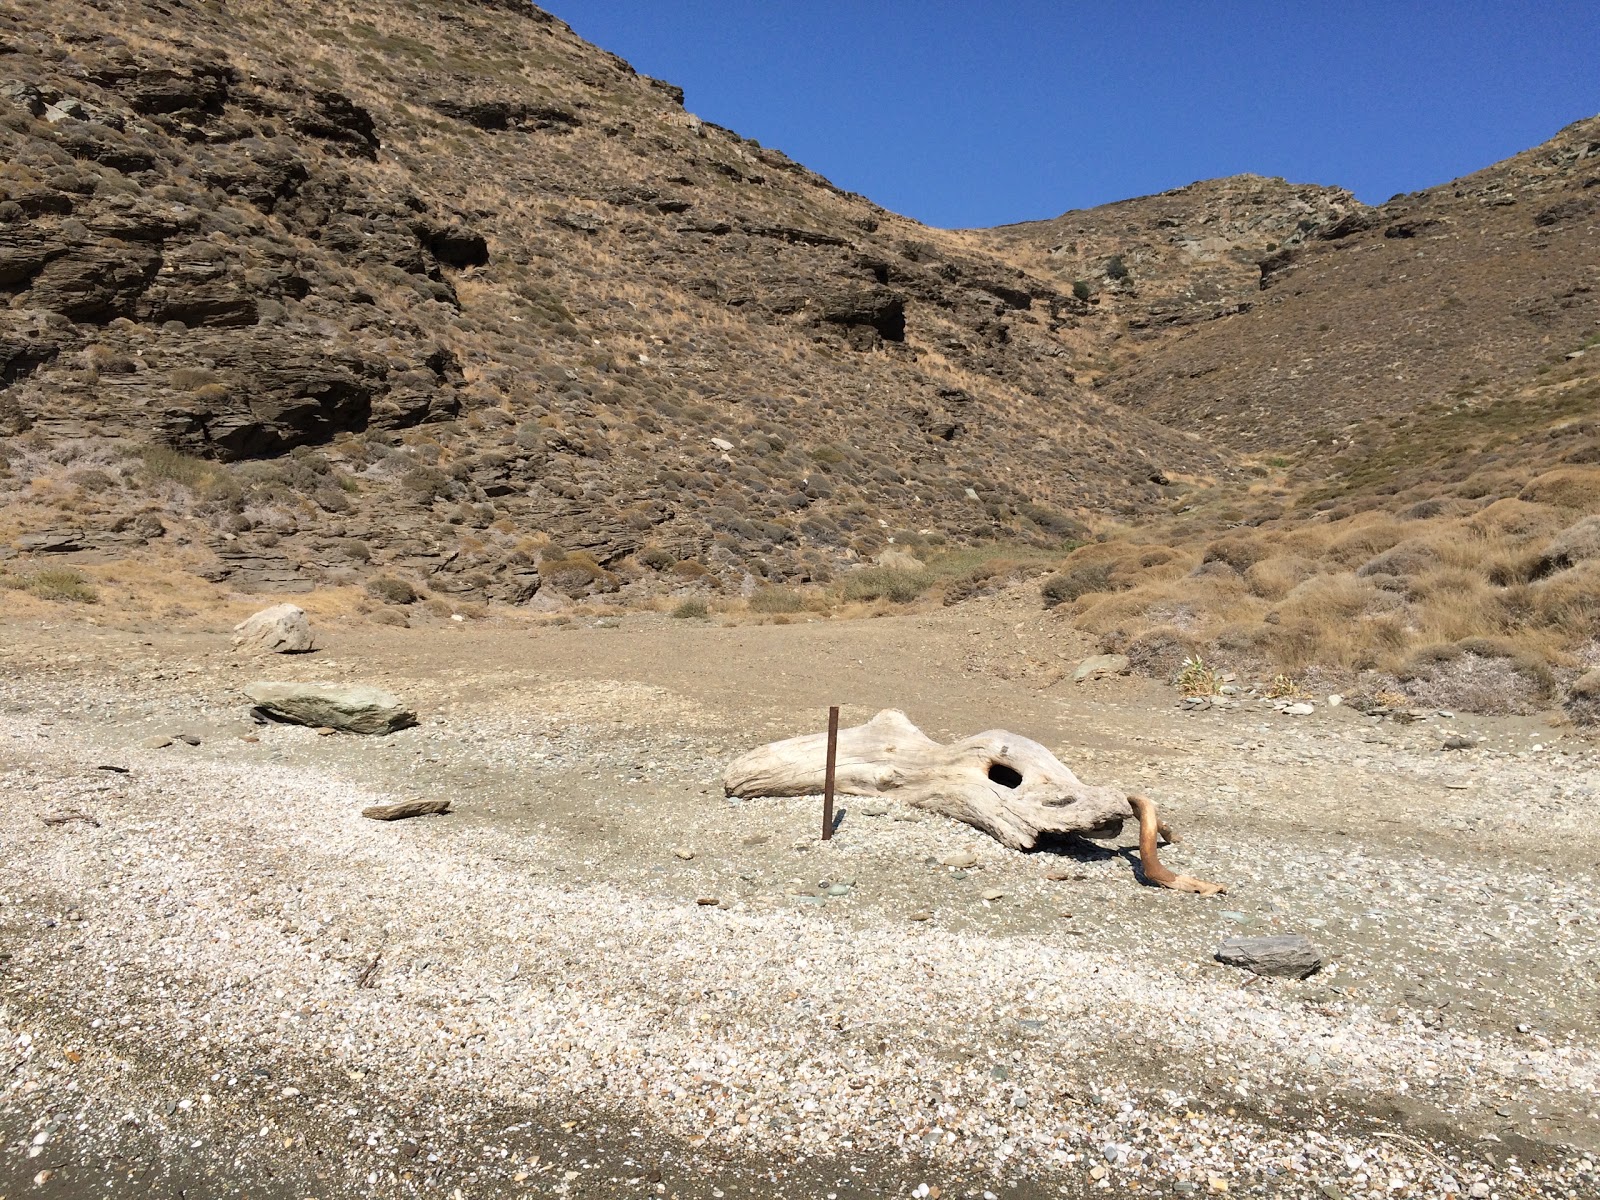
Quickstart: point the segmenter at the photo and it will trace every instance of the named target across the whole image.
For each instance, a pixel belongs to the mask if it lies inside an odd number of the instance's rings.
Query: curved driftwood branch
[[[1015,850],[1031,849],[1044,834],[1115,835],[1129,817],[1138,817],[1141,828],[1140,855],[1146,879],[1161,886],[1211,895],[1223,888],[1168,871],[1155,855],[1158,836],[1170,836],[1150,800],[1083,783],[1042,744],[1003,730],[991,730],[944,746],[927,737],[902,712],[886,708],[865,724],[839,732],[835,787],[840,794],[893,795],[911,805],[967,823]],[[726,767],[723,780],[727,795],[745,797],[814,795],[823,791],[826,762],[826,734],[818,733],[771,743],[740,756]]]

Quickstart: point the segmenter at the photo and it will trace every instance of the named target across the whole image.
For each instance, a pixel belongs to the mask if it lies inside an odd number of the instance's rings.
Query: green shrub
[[[928,572],[887,567],[869,567],[855,570],[846,575],[842,582],[843,598],[849,601],[866,601],[886,599],[894,603],[910,603],[919,597],[933,582]]]
[[[143,474],[150,482],[173,482],[194,491],[205,491],[223,471],[217,464],[185,454],[166,446],[153,444],[139,447],[137,453],[143,464]]]
[[[758,590],[749,599],[749,609],[754,612],[774,614],[779,613],[788,614],[804,611],[804,601],[799,592],[791,588],[774,586],[768,586]]]
[[[1085,302],[1089,300],[1093,294],[1093,288],[1087,280],[1080,279],[1074,281],[1072,285],[1072,293],[1077,300]]]
[[[92,604],[99,601],[98,593],[78,571],[68,568],[46,568],[25,576],[0,575],[0,587],[27,591],[41,599]]]
[[[671,617],[679,619],[703,619],[709,616],[709,610],[705,600],[697,598],[689,598],[680,603],[671,611]]]

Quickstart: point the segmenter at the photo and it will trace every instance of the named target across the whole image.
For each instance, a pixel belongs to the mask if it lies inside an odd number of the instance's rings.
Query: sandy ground
[[[540,626],[471,622],[423,631],[330,627],[318,654],[258,661],[232,654],[225,632],[7,620],[0,639],[0,1197],[59,1196],[1056,1196],[1196,1193],[1326,1197],[1600,1195],[1600,984],[1594,887],[1600,755],[1593,741],[1547,722],[1438,716],[1404,726],[1335,707],[1292,718],[1264,704],[1184,711],[1172,690],[1124,678],[1080,686],[1059,678],[1086,649],[1032,604],[1002,600],[931,613],[853,622],[726,626],[645,615]],[[1086,780],[1150,793],[1185,836],[1167,864],[1230,886],[1208,899],[1139,886],[1129,837],[1014,854],[960,825],[895,806],[845,798],[837,838],[821,845],[816,800],[728,801],[717,782],[722,763],[759,742],[819,729],[832,702],[851,724],[893,705],[941,740],[1000,725],[1045,742]],[[256,678],[348,680],[384,684],[417,705],[422,726],[381,739],[250,723],[239,685]],[[1331,962],[1307,981],[1262,980],[1211,961],[1224,935],[1292,931],[1312,935]],[[411,797],[450,798],[452,815],[383,825],[359,817],[364,804]],[[1481,738],[1477,750],[1442,750],[1452,732]],[[154,750],[144,740],[178,732],[199,739]],[[938,860],[970,848],[978,864],[954,870]]]

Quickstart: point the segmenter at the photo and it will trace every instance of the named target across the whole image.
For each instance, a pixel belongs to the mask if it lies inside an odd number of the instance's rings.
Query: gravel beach
[[[650,616],[405,631],[334,627],[319,654],[257,660],[230,653],[225,633],[10,623],[0,654],[0,1196],[538,1196],[1030,1196],[1236,1194],[1295,1197],[1585,1197],[1600,1194],[1600,984],[1594,887],[1600,755],[1593,740],[1541,720],[1438,715],[1404,725],[1325,704],[1291,717],[1266,701],[1185,708],[1171,690],[1122,678],[1077,685],[1061,675],[1085,650],[1046,615],[1003,602],[861,622],[722,627]],[[1045,742],[1085,780],[1151,793],[1186,840],[1163,853],[1168,865],[1228,884],[1228,894],[1207,899],[1139,886],[1130,836],[1016,854],[962,826],[890,803],[844,797],[838,837],[820,843],[816,799],[729,801],[717,781],[725,761],[762,741],[819,728],[832,701],[852,724],[893,705],[941,739],[1000,725]],[[251,722],[241,687],[258,678],[375,683],[407,698],[421,725],[380,738]],[[1212,960],[1224,937],[1305,933],[1329,961],[1306,980],[1259,977]],[[450,799],[451,814],[390,823],[363,819],[363,807],[409,799]]]

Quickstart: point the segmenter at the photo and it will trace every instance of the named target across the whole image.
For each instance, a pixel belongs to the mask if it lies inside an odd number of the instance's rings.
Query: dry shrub
[[[1600,670],[1591,670],[1573,682],[1563,702],[1563,708],[1575,724],[1582,726],[1600,725]]]
[[[392,576],[379,576],[367,581],[364,588],[369,595],[388,604],[406,605],[416,602],[420,595],[410,583]]]
[[[1111,567],[1104,563],[1083,565],[1050,576],[1041,585],[1041,592],[1046,608],[1052,608],[1075,600],[1084,595],[1115,590],[1111,578]]]
[[[1243,573],[1256,564],[1271,556],[1274,548],[1263,539],[1258,537],[1237,536],[1220,539],[1209,544],[1204,551],[1201,565],[1217,562],[1225,563],[1239,573]]]
[[[690,598],[682,601],[673,609],[670,615],[677,619],[706,619],[709,615],[709,609],[705,600],[700,598]]]
[[[540,561],[540,573],[543,583],[574,599],[596,592],[615,592],[620,586],[616,576],[599,566],[592,556],[584,552],[565,554],[555,552],[546,554]]]
[[[1395,519],[1384,514],[1363,514],[1350,519],[1345,530],[1332,538],[1326,545],[1325,555],[1342,566],[1354,566],[1369,560],[1399,543],[1411,532]]]
[[[1185,663],[1200,656],[1202,641],[1173,626],[1164,625],[1147,629],[1128,639],[1111,638],[1105,645],[1108,650],[1125,654],[1134,668],[1140,672],[1171,680],[1182,670]]]
[[[1519,539],[1548,536],[1567,524],[1570,518],[1546,505],[1532,503],[1522,498],[1506,498],[1494,502],[1466,521],[1464,526],[1475,536],[1486,539],[1506,538]]]
[[[1534,478],[1519,492],[1519,498],[1526,501],[1550,505],[1561,508],[1594,510],[1600,507],[1600,468],[1586,467],[1564,467],[1547,472]]]
[[[1253,564],[1244,574],[1245,583],[1252,594],[1269,601],[1281,600],[1300,584],[1316,575],[1319,567],[1312,560],[1298,555],[1284,555],[1266,559]]]
[[[1579,644],[1600,637],[1600,562],[1588,562],[1534,584],[1528,590],[1530,598],[1525,624],[1555,635],[1566,644]]]
[[[1534,570],[1538,577],[1568,569],[1577,563],[1600,558],[1600,516],[1588,516],[1556,534],[1535,561]]]
[[[1357,575],[1363,577],[1378,575],[1401,577],[1417,575],[1438,564],[1440,560],[1440,552],[1434,545],[1421,539],[1408,539],[1369,559],[1358,568]]]
[[[1439,709],[1461,709],[1486,713],[1530,713],[1547,703],[1555,685],[1549,666],[1506,640],[1476,637],[1426,647],[1416,652],[1398,674],[1408,696],[1415,701]]]

